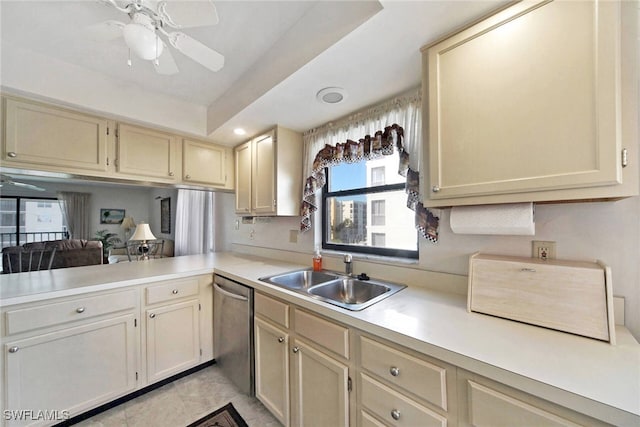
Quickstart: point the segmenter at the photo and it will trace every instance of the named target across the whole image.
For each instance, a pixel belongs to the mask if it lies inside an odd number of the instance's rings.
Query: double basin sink
[[[374,280],[351,277],[328,271],[321,271],[301,270],[282,274],[260,278],[259,280],[303,294],[350,310],[357,311],[361,310],[392,295],[407,286]]]

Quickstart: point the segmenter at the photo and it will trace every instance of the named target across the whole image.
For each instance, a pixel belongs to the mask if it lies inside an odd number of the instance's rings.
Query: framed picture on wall
[[[171,234],[171,208],[170,203],[171,197],[161,199],[160,206],[160,215],[161,229],[161,233],[167,234]]]
[[[125,209],[100,209],[100,224],[121,224],[125,216]]]

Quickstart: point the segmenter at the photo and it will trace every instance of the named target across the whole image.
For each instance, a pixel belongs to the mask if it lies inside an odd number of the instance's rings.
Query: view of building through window
[[[63,224],[63,216],[59,201],[55,199],[46,199],[11,197],[1,197],[0,202],[0,244],[2,248],[9,246],[21,245],[25,243],[43,241],[63,239],[68,237],[66,228]]]
[[[398,155],[392,155],[353,164],[344,163],[328,168],[327,179],[324,196],[324,234],[323,242],[324,248],[391,255],[397,255],[397,251],[409,251],[405,256],[417,257],[417,232],[414,226],[414,212],[406,206],[407,197],[404,188],[405,178],[397,173],[398,167]]]

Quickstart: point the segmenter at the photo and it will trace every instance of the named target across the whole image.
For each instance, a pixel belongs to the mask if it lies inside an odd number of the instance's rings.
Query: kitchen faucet
[[[343,261],[345,264],[345,274],[350,277],[353,273],[352,260],[352,255],[348,253],[344,255]]]

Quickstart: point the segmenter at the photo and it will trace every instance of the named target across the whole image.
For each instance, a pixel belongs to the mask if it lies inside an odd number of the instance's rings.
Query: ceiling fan
[[[37,191],[46,191],[46,189],[39,187],[35,185],[14,181],[6,175],[0,175],[0,188],[5,186],[5,185],[18,187],[19,188],[32,190]]]
[[[157,73],[165,75],[176,74],[179,70],[163,38],[175,49],[212,71],[219,71],[224,65],[224,56],[200,42],[180,31],[172,31],[187,28],[216,25],[218,21],[217,11],[211,0],[188,1],[174,0],[161,1],[153,0],[128,0],[124,1],[108,0],[98,0],[128,15],[130,19],[129,23],[110,20],[88,27],[87,32],[95,41],[108,41],[123,37],[129,49],[142,59],[153,61]],[[131,56],[127,62],[131,67]]]

